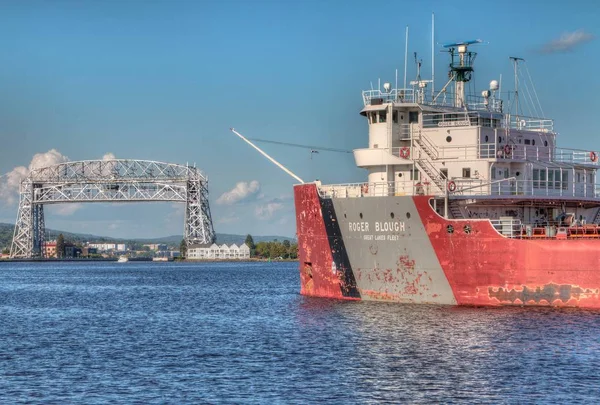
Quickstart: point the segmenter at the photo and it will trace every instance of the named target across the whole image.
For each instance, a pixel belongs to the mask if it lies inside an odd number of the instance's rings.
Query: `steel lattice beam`
[[[172,201],[186,203],[186,209],[184,229],[184,239],[188,245],[210,243],[214,242],[215,236],[208,200],[208,179],[195,167],[153,161],[116,159],[70,162],[63,163],[34,170],[21,182],[20,202],[10,255],[14,258],[27,258],[43,256],[45,228],[43,205],[60,203]]]

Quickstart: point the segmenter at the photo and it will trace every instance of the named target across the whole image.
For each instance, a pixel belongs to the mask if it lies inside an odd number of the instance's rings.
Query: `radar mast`
[[[468,50],[468,46],[474,44],[483,42],[480,40],[472,40],[462,42],[447,44],[443,46],[448,49],[451,59],[449,67],[450,69],[450,77],[454,79],[455,83],[455,107],[462,108],[466,107],[465,92],[465,83],[471,80],[473,70],[473,64],[477,53]]]

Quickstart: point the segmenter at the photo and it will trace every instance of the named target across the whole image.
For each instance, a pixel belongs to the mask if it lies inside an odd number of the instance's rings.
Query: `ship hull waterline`
[[[531,239],[509,238],[498,233],[487,219],[448,220],[437,214],[431,206],[429,196],[402,196],[347,198],[321,198],[315,183],[294,186],[299,255],[301,295],[352,300],[374,300],[407,303],[423,303],[474,306],[499,306],[504,305],[600,308],[600,239]]]

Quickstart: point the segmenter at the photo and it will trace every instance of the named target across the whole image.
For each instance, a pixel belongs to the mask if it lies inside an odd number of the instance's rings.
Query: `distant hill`
[[[86,234],[78,234],[55,230],[47,229],[47,234],[49,239],[55,239],[61,232],[67,241],[77,243],[89,241],[100,242],[109,242],[113,241],[117,242],[134,243],[162,243],[178,247],[183,237],[182,235],[174,235],[156,238],[130,239],[115,238]],[[0,223],[0,249],[6,248],[10,248],[14,231],[14,224]],[[243,244],[247,235],[225,234],[217,233],[216,237],[219,244]],[[255,243],[266,241],[278,240],[279,241],[288,240],[291,242],[295,241],[295,238],[280,236],[268,236],[252,235]]]

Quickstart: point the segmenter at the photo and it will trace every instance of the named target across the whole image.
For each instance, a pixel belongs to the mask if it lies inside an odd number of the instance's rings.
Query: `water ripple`
[[[299,297],[297,263],[129,263],[124,264],[106,263],[0,263],[0,403],[284,403],[288,404],[319,403],[597,403],[600,395],[600,379],[596,370],[600,359],[600,312],[575,310],[503,308],[499,309],[404,305],[329,300]]]

